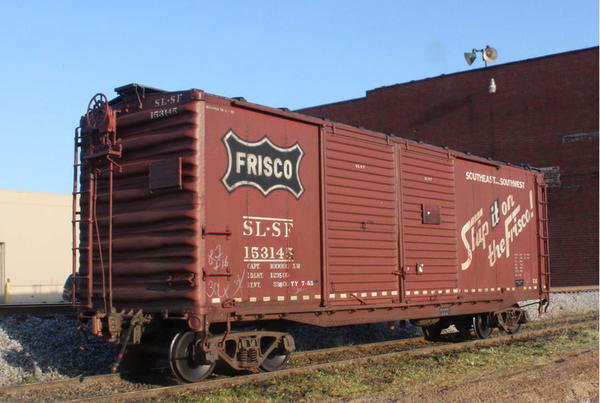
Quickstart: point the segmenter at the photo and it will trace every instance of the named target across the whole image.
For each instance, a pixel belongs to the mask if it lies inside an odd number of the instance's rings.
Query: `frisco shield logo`
[[[283,189],[292,193],[298,200],[304,191],[299,175],[299,166],[304,153],[297,141],[293,146],[285,148],[273,144],[269,138],[265,136],[261,140],[252,143],[243,140],[237,136],[233,130],[229,130],[222,140],[227,150],[228,156],[228,167],[227,171],[221,180],[225,187],[230,193],[240,186],[251,186],[256,188],[265,196],[275,189]]]

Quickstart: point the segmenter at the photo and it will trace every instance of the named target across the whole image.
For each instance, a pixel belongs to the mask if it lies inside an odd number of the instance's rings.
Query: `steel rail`
[[[295,367],[281,371],[297,370],[313,365],[333,365],[337,362],[348,361],[359,359],[369,359],[387,354],[403,353],[407,354],[411,351],[420,351],[424,348],[438,349],[446,344],[427,342],[423,338],[416,337],[412,338],[364,344],[298,352],[293,354],[289,364]],[[153,384],[147,381],[145,385],[138,384],[134,385],[132,380],[122,378],[124,374],[104,374],[92,376],[83,376],[62,380],[0,387],[0,400],[8,397],[29,399],[28,393],[44,393],[41,400],[47,400],[51,399],[49,392],[53,390],[67,390],[71,387],[81,386],[87,389],[93,389],[99,385],[107,387],[115,386],[115,394],[102,398],[113,399],[109,396],[121,396],[128,393],[142,393],[147,390],[155,390],[160,383]],[[588,314],[584,315],[572,315],[559,318],[532,322],[525,324],[524,328],[538,328],[542,327],[564,329],[561,325],[565,324],[570,325],[598,319],[598,314]],[[217,382],[233,383],[233,380],[240,378],[246,382],[252,382],[256,380],[256,376],[272,377],[276,373],[256,374],[254,379],[246,376],[228,377],[200,382],[207,385],[197,390],[221,385]],[[454,340],[449,342],[448,345],[465,345],[465,343],[483,342],[500,339],[495,337],[490,339],[458,343]],[[94,401],[99,398],[87,397],[83,401]],[[163,382],[159,390],[163,390],[165,387]],[[164,383],[164,376],[160,377]],[[124,393],[122,389],[129,389]],[[184,388],[188,385],[179,385]],[[174,386],[166,386],[167,389]],[[117,385],[120,381],[122,385]],[[135,392],[130,391],[135,388]]]
[[[117,379],[121,377],[121,374],[117,373],[113,374],[105,374],[85,376],[83,375],[71,378],[58,380],[37,382],[25,384],[12,385],[0,387],[0,397],[11,396],[15,396],[22,392],[43,391],[67,387],[75,384],[79,385],[90,384],[91,382],[102,381],[109,381]]]
[[[581,292],[596,291],[600,290],[598,285],[589,285],[587,286],[579,286],[557,287],[551,287],[550,290],[551,293],[576,293]]]
[[[67,313],[76,314],[76,308],[70,303],[35,303],[33,304],[0,304],[0,315],[23,314]]]

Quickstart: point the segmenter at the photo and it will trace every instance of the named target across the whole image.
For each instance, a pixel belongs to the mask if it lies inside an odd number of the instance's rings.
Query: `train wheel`
[[[520,329],[522,318],[523,312],[519,309],[509,309],[505,311],[498,314],[498,320],[500,323],[499,328],[508,334],[512,334],[517,333]]]
[[[508,334],[514,334],[519,332],[521,325],[520,323],[517,323],[512,326],[506,329],[502,329]]]
[[[191,331],[186,331],[177,333],[172,340],[169,349],[169,363],[172,373],[179,379],[185,382],[196,382],[206,378],[212,373],[217,363],[206,360],[205,354],[202,350],[202,335]]]
[[[261,351],[265,351],[269,349],[273,346],[273,343],[278,343],[277,347],[266,357],[260,365],[259,370],[266,372],[276,371],[282,368],[289,361],[291,353],[285,350],[283,346],[283,340],[279,339],[274,339],[270,337],[263,337],[261,340]]]
[[[286,364],[290,358],[291,353],[284,350],[283,347],[280,346],[274,350],[264,359],[259,368],[261,370],[265,372],[269,372],[278,370],[282,368]]]
[[[491,334],[494,328],[493,323],[492,316],[488,313],[482,313],[474,316],[473,321],[473,327],[475,331],[476,338],[483,339],[488,338]]]

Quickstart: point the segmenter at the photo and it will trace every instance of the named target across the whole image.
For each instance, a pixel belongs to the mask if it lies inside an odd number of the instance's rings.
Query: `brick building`
[[[559,166],[560,182],[552,186],[549,193],[552,286],[598,285],[598,228],[599,224],[598,183],[598,132],[599,128],[598,79],[598,47],[585,49],[483,68],[374,89],[366,92],[366,97],[303,109],[299,112],[410,138],[516,164],[526,163],[536,167]],[[491,77],[495,80],[497,91],[489,94],[488,87]]]

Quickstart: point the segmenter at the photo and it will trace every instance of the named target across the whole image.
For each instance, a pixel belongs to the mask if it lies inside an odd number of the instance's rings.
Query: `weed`
[[[30,375],[26,375],[28,376],[24,376],[21,380],[21,383],[26,384],[32,383],[39,382],[39,380],[37,377]]]

